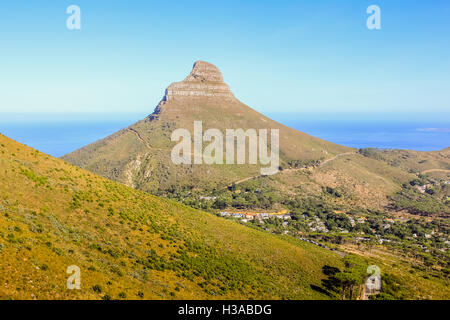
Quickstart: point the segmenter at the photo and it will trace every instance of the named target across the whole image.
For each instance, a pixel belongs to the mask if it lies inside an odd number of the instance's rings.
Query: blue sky
[[[379,0],[257,1],[95,1],[91,0],[53,1],[9,1],[0,4],[0,112],[128,112],[151,113],[170,83],[182,80],[190,71],[195,60],[206,60],[218,66],[237,97],[243,102],[264,113],[279,112],[374,112],[394,113],[429,112],[442,113],[450,110],[450,2],[446,0],[424,1]],[[73,3],[81,8],[81,30],[73,31],[66,29],[66,8]],[[380,6],[382,30],[371,31],[366,28],[366,8],[373,4]]]

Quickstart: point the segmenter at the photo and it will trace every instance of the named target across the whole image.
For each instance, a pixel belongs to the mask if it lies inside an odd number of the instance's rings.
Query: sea
[[[347,114],[281,113],[265,113],[269,117],[290,127],[331,142],[355,148],[407,149],[421,151],[435,151],[450,147],[450,119],[449,114],[430,115],[426,114],[417,114],[405,116],[404,114]],[[0,113],[0,133],[29,146],[55,157],[60,157],[79,148],[103,138],[144,118],[148,114],[142,113],[123,113],[103,114],[87,113],[41,114],[25,113],[21,114],[9,113]]]

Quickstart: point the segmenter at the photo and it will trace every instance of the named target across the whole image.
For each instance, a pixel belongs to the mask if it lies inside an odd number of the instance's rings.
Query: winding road
[[[357,152],[347,152],[345,153],[339,154],[329,159],[323,161],[319,164],[312,168],[316,168],[321,167],[328,163],[337,159],[342,156],[357,154]],[[258,176],[253,176],[249,177],[236,181],[229,185],[224,188],[228,188],[234,185],[232,184],[237,185],[250,180],[259,178],[265,176],[263,175],[256,175]],[[307,168],[301,167],[303,168],[295,168],[285,169],[279,172],[282,173],[291,172],[295,171],[299,171],[308,170],[308,168]]]
[[[450,170],[444,169],[427,169],[429,170],[422,171],[421,174],[424,174],[434,172],[445,172],[450,173]]]

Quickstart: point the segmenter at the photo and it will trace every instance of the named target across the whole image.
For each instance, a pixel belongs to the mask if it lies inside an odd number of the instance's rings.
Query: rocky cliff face
[[[222,74],[217,67],[209,63],[202,61],[196,61],[191,72],[183,81],[171,84],[167,89],[163,101],[168,101],[186,98],[200,97],[201,98],[218,98],[226,100],[234,100],[235,98],[228,85],[224,82]]]

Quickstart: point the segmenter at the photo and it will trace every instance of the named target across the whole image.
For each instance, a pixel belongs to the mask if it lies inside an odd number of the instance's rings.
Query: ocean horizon
[[[316,137],[332,142],[354,148],[404,149],[422,151],[436,151],[450,147],[450,118],[444,115],[433,118],[420,116],[405,118],[399,115],[386,117],[381,114],[358,114],[346,115],[291,113],[266,113],[269,117],[283,124]],[[141,113],[116,113],[106,115],[93,113],[53,114],[26,114],[2,113],[0,117],[0,133],[29,146],[55,157],[60,157],[77,149],[106,137],[121,129],[125,128],[142,119],[149,114]]]

